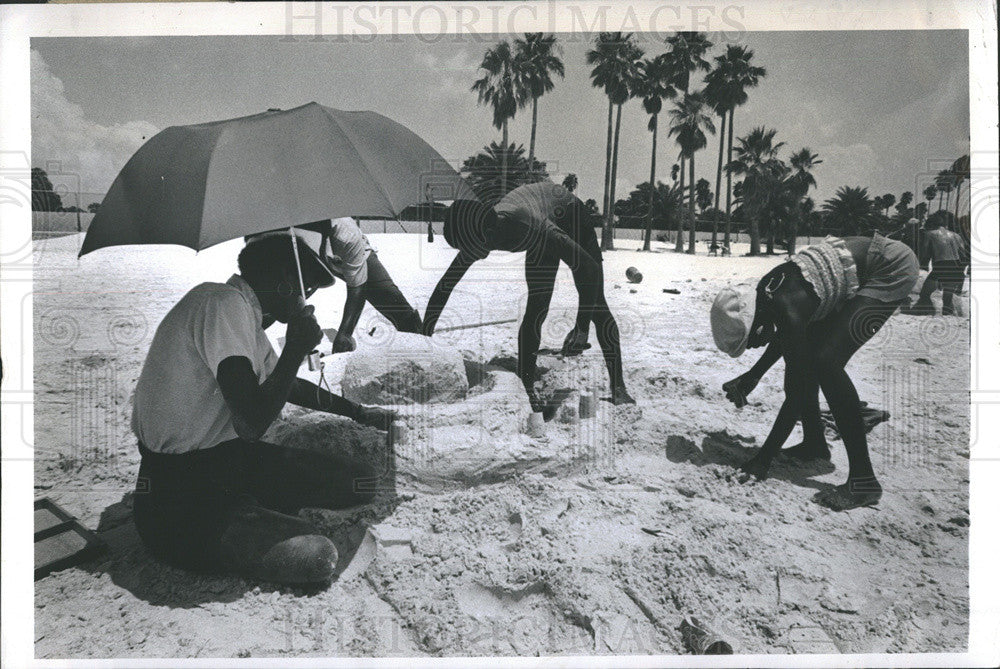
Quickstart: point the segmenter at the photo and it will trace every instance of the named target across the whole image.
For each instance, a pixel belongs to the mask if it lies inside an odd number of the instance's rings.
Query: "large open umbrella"
[[[346,215],[394,218],[407,206],[423,202],[429,189],[436,199],[476,198],[463,180],[434,149],[409,129],[377,113],[343,111],[311,103],[296,108],[195,125],[169,127],[151,138],[131,158],[115,180],[88,229],[79,255],[107,246],[134,244],[179,244],[198,250],[238,237]]]

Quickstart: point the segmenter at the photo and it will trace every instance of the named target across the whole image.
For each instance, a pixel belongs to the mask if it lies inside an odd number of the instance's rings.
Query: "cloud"
[[[56,187],[64,186],[69,190],[76,189],[99,196],[106,192],[122,167],[136,150],[150,137],[160,130],[146,121],[133,121],[106,126],[87,119],[81,107],[66,98],[63,82],[53,74],[39,52],[31,50],[32,122],[32,165],[53,172],[50,176]],[[54,161],[61,166],[56,171]],[[85,207],[90,201],[80,203]]]

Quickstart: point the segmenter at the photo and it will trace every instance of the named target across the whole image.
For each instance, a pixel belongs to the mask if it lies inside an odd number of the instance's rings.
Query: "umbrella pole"
[[[290,225],[289,230],[291,237],[293,251],[300,289],[303,300],[306,300],[306,296],[298,248],[297,237],[294,232],[294,227]],[[308,370],[315,371],[319,363],[318,351],[314,351],[307,356]]]
[[[294,232],[294,227],[290,225],[289,230],[291,237],[292,246],[300,289],[303,300],[307,299],[306,294],[298,250],[297,237]]]

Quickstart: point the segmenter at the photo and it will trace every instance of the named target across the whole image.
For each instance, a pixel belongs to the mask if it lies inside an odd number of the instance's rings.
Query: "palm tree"
[[[924,189],[923,194],[928,204],[934,200],[937,196],[937,188],[932,184]]]
[[[711,189],[711,184],[707,179],[701,178],[697,181],[695,190],[696,194],[698,210],[701,215],[704,215],[705,210],[712,205],[712,199],[713,195]]]
[[[667,58],[662,54],[654,58],[644,60],[639,63],[638,75],[633,82],[636,96],[641,97],[644,110],[651,116],[647,127],[652,133],[652,142],[650,176],[649,183],[655,183],[656,171],[656,156],[658,125],[658,114],[662,111],[663,99],[672,98],[677,94],[670,82],[672,75]],[[653,203],[654,189],[649,189],[650,200],[643,246],[644,251],[650,251],[653,222]]]
[[[710,99],[721,117],[723,110],[728,116],[728,132],[720,132],[720,167],[733,161],[734,124],[733,120],[735,108],[744,105],[748,99],[747,90],[756,86],[767,73],[765,68],[750,64],[755,52],[745,47],[731,44],[727,46],[725,54],[715,57],[715,67],[706,78],[707,90]],[[724,247],[728,249],[730,242],[731,216],[733,190],[731,173],[726,172],[726,230],[724,238]],[[721,159],[721,147],[724,136],[727,143],[727,155],[724,164]],[[717,182],[717,197],[721,190],[720,186]],[[717,200],[716,209],[720,208]]]
[[[695,254],[696,221],[695,216],[696,193],[695,170],[695,155],[698,150],[705,148],[707,141],[705,130],[714,134],[715,130],[708,107],[701,92],[687,94],[670,112],[671,124],[669,135],[676,136],[676,141],[681,147],[681,155],[688,160],[690,191],[688,206],[691,225],[689,233],[689,243],[687,253]]]
[[[687,96],[690,86],[691,74],[697,70],[708,71],[712,68],[703,56],[712,46],[705,33],[690,31],[680,31],[665,40],[670,50],[666,55],[670,69],[673,73],[673,84],[681,93],[682,98]],[[682,150],[680,167],[681,189],[683,193],[685,174],[684,170],[686,157]],[[675,247],[675,251],[679,252],[683,250],[682,223],[679,223],[678,236]],[[692,219],[692,230],[694,224]]]
[[[508,121],[515,116],[518,106],[518,101],[524,97],[522,80],[509,43],[505,39],[485,53],[479,68],[487,73],[472,85],[471,90],[478,93],[478,103],[491,106],[493,111],[493,126],[503,132],[502,148],[508,147]],[[507,192],[507,166],[505,161],[500,167],[500,197]],[[500,156],[505,159],[508,153],[505,149]]]
[[[897,212],[900,218],[905,219],[909,218],[908,213],[910,204],[913,200],[913,193],[909,191],[906,191],[902,193],[896,206]]]
[[[940,211],[942,207],[942,196],[950,193],[952,180],[952,177],[948,169],[940,171],[935,178],[935,184],[938,194],[938,211]],[[944,209],[948,209],[947,204]]]
[[[777,158],[778,151],[785,143],[774,141],[777,130],[756,127],[746,136],[738,139],[738,145],[734,150],[734,160],[726,164],[727,173],[731,176],[743,177],[742,197],[744,210],[746,211],[750,226],[750,256],[760,255],[760,241],[759,218],[765,207],[770,193],[775,186],[776,180],[783,171],[784,166]],[[727,221],[728,219],[729,204],[727,200]]]
[[[811,199],[809,209],[804,211],[800,206],[809,189],[817,185],[812,170],[824,161],[818,159],[818,154],[812,153],[811,149],[805,147],[791,155],[790,160],[792,172],[788,179],[795,202],[792,213],[792,232],[789,238],[789,254],[794,253],[795,238],[797,234],[797,223],[805,219],[812,211],[813,205]]]
[[[954,182],[956,190],[955,215],[956,226],[958,225],[959,211],[959,204],[961,192],[961,186],[964,181],[970,177],[970,156],[967,154],[962,156],[954,162],[951,168],[951,172],[954,178]]]
[[[516,38],[514,44],[516,66],[524,84],[521,92],[527,97],[522,102],[526,104],[529,99],[532,104],[532,123],[528,159],[529,163],[534,163],[537,124],[538,98],[555,88],[551,74],[564,78],[564,65],[559,57],[561,50],[554,35],[548,35],[539,32],[525,34],[524,39]]]
[[[578,186],[578,180],[577,176],[573,173],[568,173],[562,182],[563,187],[567,189],[571,194]]]
[[[873,202],[865,188],[844,186],[838,189],[834,197],[826,201],[822,208],[826,216],[827,223],[841,235],[852,235],[862,231],[867,232],[875,226],[875,211]]]
[[[485,203],[493,207],[507,192],[521,185],[534,182],[541,178],[548,178],[544,167],[536,160],[533,164],[527,161],[523,145],[512,144],[502,147],[494,141],[476,154],[466,159],[461,166],[460,172],[472,190]]]
[[[896,198],[892,193],[888,193],[883,195],[881,199],[882,204],[882,208],[885,212],[885,215],[888,219],[888,211],[891,206],[896,203]]]
[[[603,89],[609,100],[604,203],[604,222],[602,230],[602,249],[613,249],[613,162],[617,156],[617,138],[620,127],[621,107],[630,97],[630,84],[635,77],[637,60],[642,57],[642,51],[633,41],[632,33],[624,34],[620,32],[601,32],[595,39],[595,48],[589,51],[586,57],[587,63],[594,66],[590,74],[592,86]],[[613,139],[612,130],[612,120],[615,106],[619,108]]]

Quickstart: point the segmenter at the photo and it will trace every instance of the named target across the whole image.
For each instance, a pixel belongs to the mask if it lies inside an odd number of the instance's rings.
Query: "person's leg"
[[[922,285],[917,302],[910,306],[903,309],[903,313],[910,315],[934,315],[934,308],[930,297],[938,287],[938,278],[940,274],[938,263],[935,263],[933,269],[927,274]]]
[[[367,260],[368,279],[365,285],[365,299],[400,332],[420,333],[422,321],[420,315],[409,303],[378,258],[377,253],[371,252]]]
[[[848,454],[849,470],[847,482],[818,496],[819,502],[836,510],[841,510],[874,504],[881,498],[882,490],[871,465],[864,422],[862,418],[857,390],[845,370],[847,363],[859,348],[878,332],[897,307],[862,295],[847,302],[830,320],[830,325],[816,352],[816,370],[820,386],[827,401]]]
[[[595,305],[585,303],[582,291],[578,291],[578,308],[576,322],[573,329],[567,337],[563,345],[562,351],[564,355],[573,356],[578,355],[590,347],[588,341],[589,337],[590,325],[593,321]],[[593,229],[588,226],[576,226],[571,236],[580,248],[597,262],[600,270],[599,277],[599,283],[603,290],[604,281],[603,268],[603,260],[599,242]]]
[[[831,460],[830,448],[825,438],[825,429],[821,418],[819,406],[819,383],[814,373],[806,380],[806,390],[801,410],[800,420],[803,428],[803,440],[800,444],[781,451],[780,456],[804,460]]]
[[[599,344],[601,348],[609,375],[611,391],[611,400],[615,405],[636,402],[628,393],[624,383],[622,358],[620,342],[620,331],[604,295],[602,284],[597,292],[597,303],[592,310],[592,317],[595,327]]]
[[[540,343],[542,324],[547,316],[559,263],[557,258],[542,256],[529,252],[525,262],[525,275],[528,293],[524,316],[519,329],[518,338],[518,374],[532,402],[534,411],[541,410],[533,391],[537,362],[537,354]]]
[[[263,507],[283,513],[294,513],[305,507],[336,509],[360,505],[371,501],[379,485],[388,485],[378,480],[378,473],[370,466],[338,453],[324,453],[280,446],[263,441],[247,445],[246,489]]]
[[[954,295],[960,288],[962,282],[961,269],[958,261],[949,261],[942,269],[942,275],[940,282],[942,293],[942,316],[954,315],[954,308],[953,303]]]
[[[332,574],[337,558],[336,549],[329,539],[317,535],[311,525],[304,520],[261,508],[254,499],[241,491],[247,473],[244,450],[249,444],[238,439],[204,450],[182,455],[153,454],[141,448],[142,460],[134,503],[135,524],[143,543],[154,557],[179,568],[207,572],[233,572],[251,578],[288,583],[326,582]]]
[[[226,569],[250,578],[273,582],[297,584],[326,582],[332,577],[338,558],[336,547],[330,539],[317,533],[314,527],[302,518],[281,513],[262,507],[250,495],[242,495],[234,508],[219,538],[221,563]]]

